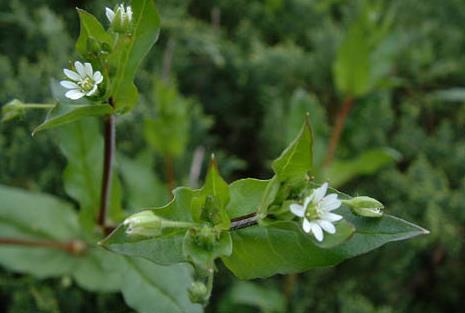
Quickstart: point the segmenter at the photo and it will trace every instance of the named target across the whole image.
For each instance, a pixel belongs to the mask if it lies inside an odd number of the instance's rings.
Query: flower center
[[[315,220],[320,218],[320,211],[318,202],[317,204],[316,204],[312,202],[308,204],[306,208],[305,217],[309,220]]]
[[[81,80],[78,84],[81,88],[83,91],[87,92],[91,91],[94,86],[94,80],[89,77],[84,78],[86,79]]]

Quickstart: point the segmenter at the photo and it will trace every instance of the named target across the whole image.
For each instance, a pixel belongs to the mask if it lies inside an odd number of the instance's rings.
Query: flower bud
[[[106,13],[107,17],[111,24],[111,28],[116,32],[121,33],[129,32],[132,20],[132,15],[133,15],[131,6],[126,6],[126,7],[122,4],[119,5],[113,10],[106,8]]]
[[[217,241],[218,239],[218,232],[213,228],[209,226],[203,225],[200,229],[196,231],[195,236],[196,243],[200,246],[208,250],[211,250]]]
[[[25,110],[22,102],[16,99],[13,100],[5,104],[2,108],[2,122],[6,122],[14,119],[24,114]]]
[[[382,217],[383,213],[382,209],[384,208],[383,204],[377,200],[366,196],[362,196],[358,197],[355,197],[349,200],[343,200],[344,204],[351,208],[352,212],[357,215],[365,217]]]
[[[195,281],[194,283],[193,281],[188,291],[189,297],[192,303],[200,303],[202,304],[205,303],[205,302],[208,297],[208,291],[207,287],[204,283],[199,281]]]
[[[144,210],[128,217],[122,224],[127,226],[126,233],[131,236],[154,237],[160,235],[162,231],[163,227],[163,219],[159,217],[149,210]]]

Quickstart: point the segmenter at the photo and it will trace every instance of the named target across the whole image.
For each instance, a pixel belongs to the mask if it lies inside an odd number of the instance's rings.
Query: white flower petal
[[[311,230],[311,224],[305,217],[303,220],[303,226],[302,224],[303,230],[307,233],[309,233]]]
[[[291,204],[290,207],[290,211],[295,215],[299,217],[303,217],[305,213],[305,209],[302,205],[296,204]]]
[[[340,220],[344,218],[340,215],[328,212],[326,212],[320,216],[320,218],[326,220],[330,222],[335,222]]]
[[[106,16],[110,23],[112,23],[113,20],[115,15],[114,11],[107,7],[106,6],[105,11]]]
[[[323,232],[321,228],[318,224],[314,223],[310,223],[311,230],[316,239],[321,242],[322,241],[324,237]]]
[[[324,184],[319,187],[320,188],[315,189],[313,193],[314,201],[317,202],[321,201],[325,195],[328,187],[328,183],[324,183]]]
[[[68,69],[64,69],[64,74],[70,79],[74,81],[80,81],[81,79],[81,78],[78,73],[77,73],[73,71]]]
[[[95,83],[96,84],[100,84],[103,80],[103,76],[100,71],[96,71],[93,75],[93,79]]]
[[[66,80],[62,80],[61,82],[60,80],[60,85],[68,89],[80,89],[79,85],[76,84],[76,83]]]
[[[85,95],[82,91],[75,89],[73,90],[69,90],[71,91],[66,92],[65,96],[70,99],[75,100],[76,100],[83,97]]]
[[[329,211],[334,210],[340,207],[341,206],[341,202],[338,198],[337,200],[337,194],[331,194],[329,195],[328,195],[321,200],[320,205],[322,208]]]
[[[313,199],[314,194],[312,193],[311,195],[305,198],[304,203],[304,208],[307,208],[308,205]]]
[[[84,66],[81,62],[77,61],[74,64],[77,72],[80,76],[82,80],[83,79],[87,76],[86,75],[85,71]]]
[[[131,22],[133,14],[131,6],[127,6],[126,11],[128,22]]]
[[[85,72],[87,75],[87,76],[92,78],[93,76],[93,69],[91,63],[85,62],[87,63],[84,63]]]
[[[331,234],[334,234],[336,231],[336,229],[334,225],[330,222],[326,220],[318,220],[317,222],[322,229]]]
[[[84,95],[89,96],[94,95],[97,90],[97,84],[94,84],[92,89]]]

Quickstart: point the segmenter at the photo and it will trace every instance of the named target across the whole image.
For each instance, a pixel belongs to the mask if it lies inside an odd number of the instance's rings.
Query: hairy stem
[[[70,254],[77,255],[82,254],[87,248],[86,244],[79,240],[74,240],[66,242],[53,241],[45,240],[30,240],[26,239],[4,238],[0,238],[0,245],[12,245],[17,246],[38,247],[55,249],[64,251]]]
[[[353,97],[347,96],[344,100],[342,106],[337,115],[335,124],[332,130],[331,137],[326,156],[323,166],[328,167],[333,160],[335,152],[337,147],[348,115],[354,103]]]
[[[101,189],[100,206],[99,212],[97,220],[98,225],[105,229],[106,224],[106,220],[110,198],[112,177],[112,170],[114,157],[115,143],[115,124],[116,118],[113,114],[106,116],[104,123],[104,150],[103,169]]]

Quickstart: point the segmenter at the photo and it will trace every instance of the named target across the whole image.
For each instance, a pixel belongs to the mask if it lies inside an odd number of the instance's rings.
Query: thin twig
[[[45,240],[30,240],[26,239],[4,238],[0,238],[0,245],[9,245],[20,246],[35,247],[48,248],[60,250],[64,251],[70,254],[77,255],[83,254],[87,247],[85,243],[79,240],[74,240],[66,242],[53,241]]]
[[[331,137],[326,156],[323,166],[328,167],[333,160],[335,152],[339,142],[341,134],[345,124],[346,119],[354,103],[354,101],[352,97],[349,96],[345,98],[341,108],[337,115],[335,124],[332,131]]]
[[[104,128],[104,152],[103,169],[101,189],[100,208],[97,220],[98,225],[105,229],[111,190],[112,176],[112,172],[114,156],[115,144],[115,125],[116,117],[112,114],[105,117]]]
[[[172,62],[174,51],[176,44],[175,42],[171,37],[168,41],[165,49],[163,55],[162,79],[167,82],[169,79],[170,74],[171,70]]]

